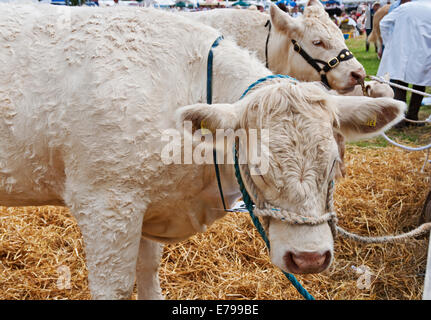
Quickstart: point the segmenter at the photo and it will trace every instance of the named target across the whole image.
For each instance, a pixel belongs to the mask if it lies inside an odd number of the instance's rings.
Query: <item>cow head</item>
[[[335,176],[335,166],[339,159],[339,153],[333,132],[340,132],[348,141],[376,135],[402,119],[405,104],[389,98],[348,97],[331,95],[317,83],[297,83],[287,80],[276,79],[256,88],[235,104],[193,105],[178,109],[178,116],[181,122],[187,120],[193,122],[193,126],[198,128],[204,120],[207,129],[215,133],[217,129],[244,129],[248,132],[252,129],[269,132],[269,138],[266,142],[261,139],[261,152],[266,152],[269,163],[265,171],[256,168],[256,164],[248,163],[248,167],[257,169],[251,175],[251,179],[261,200],[275,208],[281,208],[305,217],[319,217],[327,212],[328,189]],[[333,257],[333,236],[327,223],[314,226],[306,225],[293,225],[276,218],[267,218],[266,227],[271,247],[270,253],[272,262],[286,272],[299,273],[310,273],[321,272],[329,266]],[[248,143],[240,144],[240,150],[245,151]],[[225,186],[231,185],[226,181],[222,181]],[[232,195],[233,190],[224,190]]]
[[[302,16],[295,18],[284,12],[275,5],[271,5],[270,12],[270,17],[273,30],[268,46],[268,54],[269,68],[275,73],[288,75],[304,81],[321,81],[321,74],[295,50],[292,43],[292,39],[296,41],[303,51],[313,58],[328,62],[335,57],[337,57],[343,49],[347,49],[342,32],[340,30],[325,11],[319,0],[310,0],[308,4],[305,8]],[[345,93],[351,91],[358,82],[363,80],[365,76],[365,71],[362,65],[354,58],[341,62],[325,74],[332,89],[336,90],[341,93]],[[321,62],[317,65],[322,66]]]

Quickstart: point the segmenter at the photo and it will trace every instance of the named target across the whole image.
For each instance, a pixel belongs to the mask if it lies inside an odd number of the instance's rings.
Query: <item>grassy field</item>
[[[350,50],[354,53],[355,57],[359,60],[366,70],[367,74],[372,75],[376,75],[378,69],[379,63],[378,57],[376,52],[375,52],[373,44],[371,44],[369,52],[365,52],[365,36],[360,36],[362,37],[353,38],[346,41],[346,43]]]
[[[346,43],[349,48],[358,60],[364,67],[368,75],[376,75],[379,64],[379,60],[372,44],[371,43],[369,52],[365,52],[365,39],[364,35],[359,37],[347,40]],[[429,126],[422,127],[412,127],[404,129],[390,129],[387,134],[396,141],[405,144],[428,144],[431,139],[431,131]],[[352,144],[354,145],[364,147],[384,147],[388,146],[388,142],[379,136],[377,139],[365,140],[358,142]],[[422,106],[419,115],[419,119],[424,119],[431,115],[431,105],[426,106]],[[410,102],[410,92],[407,95],[407,102]],[[431,93],[431,87],[428,87],[426,92]]]

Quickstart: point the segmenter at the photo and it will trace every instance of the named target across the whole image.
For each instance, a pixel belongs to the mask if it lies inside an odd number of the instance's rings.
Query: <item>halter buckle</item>
[[[331,68],[333,68],[337,66],[340,62],[338,58],[336,57],[332,58],[332,59],[328,61],[328,66]]]
[[[301,51],[301,47],[296,41],[294,44],[294,51],[299,52]]]

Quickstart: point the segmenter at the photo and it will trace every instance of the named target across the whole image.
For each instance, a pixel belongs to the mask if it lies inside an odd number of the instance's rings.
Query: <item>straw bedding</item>
[[[161,286],[167,299],[301,299],[299,295],[280,271],[271,265],[263,242],[253,227],[247,214],[232,213],[214,224],[206,233],[195,236],[179,244],[166,246],[160,271]],[[67,209],[60,207],[47,206],[43,207],[8,208],[0,207],[0,299],[90,299],[82,238],[74,220]],[[379,235],[397,233],[413,229],[420,221],[421,210],[429,188],[429,167],[425,173],[419,173],[425,153],[419,152],[409,153],[392,147],[380,148],[363,148],[349,145],[346,156],[347,177],[336,185],[335,204],[341,225],[348,230],[363,234]],[[335,259],[331,269],[322,274],[297,276],[305,288],[318,299],[421,299],[423,287],[428,241],[428,237],[399,244],[362,245],[339,239],[335,243]],[[354,269],[361,266],[367,266],[372,274],[369,288],[358,288],[357,281],[360,276]],[[67,266],[70,270],[70,289],[58,287],[57,282],[60,272],[59,266]],[[136,298],[136,290],[132,297]]]

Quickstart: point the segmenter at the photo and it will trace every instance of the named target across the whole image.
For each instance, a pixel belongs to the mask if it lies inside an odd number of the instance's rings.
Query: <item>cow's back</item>
[[[65,180],[76,174],[75,169],[91,183],[95,183],[101,170],[115,171],[124,178],[133,174],[128,169],[146,161],[156,161],[152,146],[160,144],[160,131],[173,125],[173,111],[176,107],[202,101],[205,93],[206,55],[211,44],[218,35],[216,31],[204,26],[189,24],[186,19],[150,9],[119,9],[72,8],[41,5],[5,5],[0,6],[0,205],[19,205],[61,203]]]
[[[227,37],[232,37],[235,42],[241,47],[256,53],[261,61],[265,61],[264,52],[265,42],[269,29],[265,27],[266,23],[270,18],[268,14],[253,10],[219,9],[195,12],[185,12],[180,14],[195,21],[198,21],[214,28],[218,30]]]

